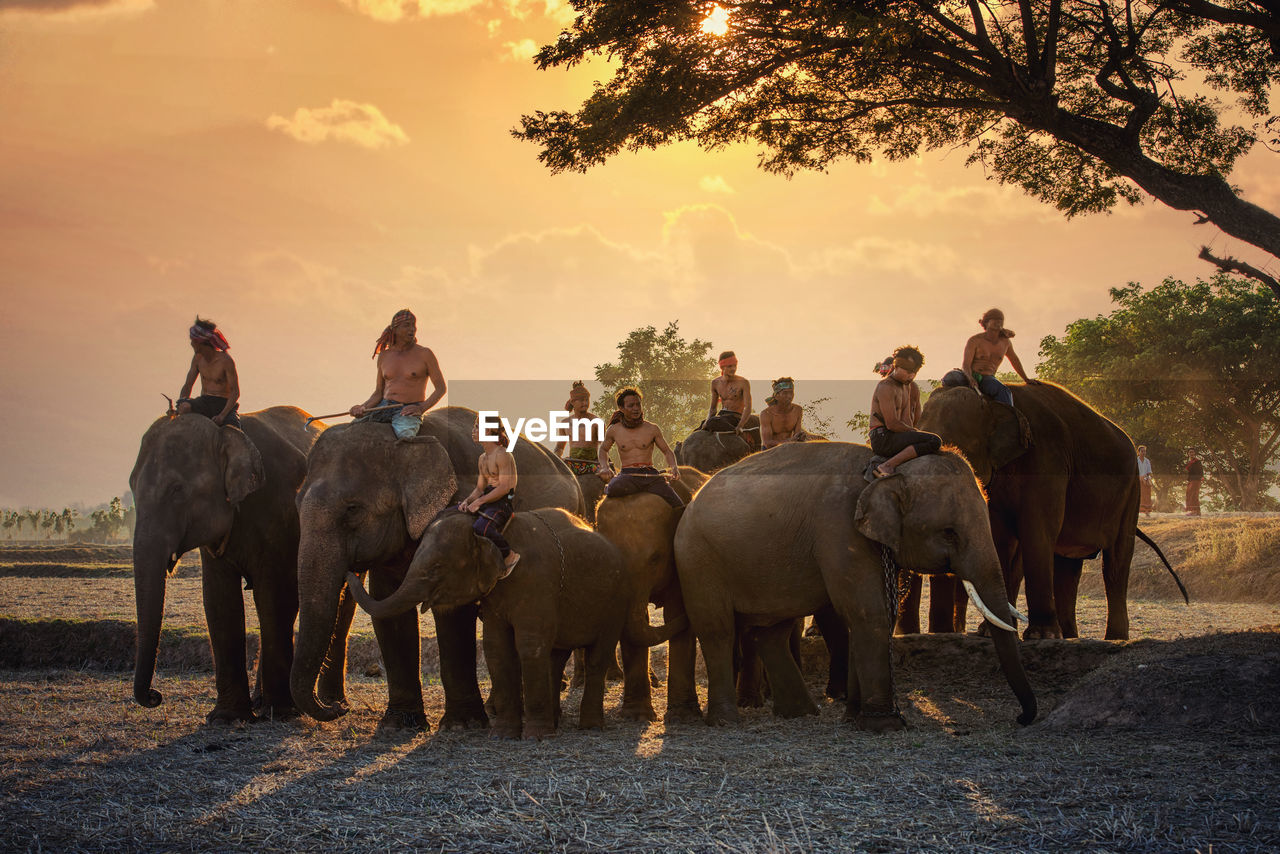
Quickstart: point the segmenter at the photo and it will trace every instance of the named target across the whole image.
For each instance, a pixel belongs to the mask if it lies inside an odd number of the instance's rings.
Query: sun
[[[718,36],[722,36],[727,33],[729,26],[728,21],[730,12],[717,4],[713,6],[712,10],[702,22],[701,27],[702,31],[706,33]]]

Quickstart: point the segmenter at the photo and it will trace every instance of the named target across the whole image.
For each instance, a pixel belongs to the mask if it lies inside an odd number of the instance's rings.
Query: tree
[[[894,161],[924,150],[969,147],[968,162],[1073,216],[1140,201],[1142,190],[1174,209],[1192,211],[1235,237],[1280,257],[1280,217],[1243,200],[1227,180],[1234,164],[1266,130],[1221,122],[1228,108],[1255,120],[1269,113],[1269,89],[1280,69],[1280,10],[1274,0],[908,0],[726,0],[727,27],[708,26],[710,3],[671,0],[574,0],[577,21],[535,57],[539,68],[572,67],[592,56],[608,56],[617,69],[574,113],[561,110],[525,115],[513,135],[540,145],[539,159],[554,172],[589,169],[617,153],[692,140],[708,150],[748,141],[761,145],[763,169],[788,175],[846,158],[867,162],[875,151]],[[1213,93],[1230,95],[1235,104],[1223,105]]]
[[[1280,504],[1265,493],[1279,480],[1275,468],[1280,456],[1280,304],[1252,282],[1222,274],[1188,285],[1171,278],[1147,292],[1138,283],[1110,290],[1117,307],[1110,315],[1070,323],[1062,339],[1049,335],[1041,341],[1039,375],[1066,385],[1129,432],[1137,442],[1147,444],[1154,460],[1159,449],[1178,449],[1178,459],[1163,466],[1184,479],[1180,466],[1185,450],[1194,446],[1205,462],[1207,488],[1227,507],[1247,510],[1280,509]]]
[[[710,356],[712,343],[698,339],[686,341],[679,334],[678,321],[671,321],[661,333],[653,325],[633,330],[618,346],[618,361],[595,366],[595,379],[605,387],[605,394],[594,402],[594,411],[606,419],[616,409],[614,394],[623,387],[636,385],[642,392],[646,419],[658,424],[671,445],[697,427],[706,415],[710,379],[717,373],[716,363]]]
[[[7,534],[7,539],[12,539],[13,535],[11,532],[18,520],[18,513],[5,509],[3,512],[3,518],[2,525]]]

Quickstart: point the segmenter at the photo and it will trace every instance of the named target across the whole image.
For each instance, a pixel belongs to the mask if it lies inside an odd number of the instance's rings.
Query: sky
[[[906,162],[842,163],[788,180],[759,170],[751,146],[708,153],[689,144],[620,156],[586,174],[551,175],[537,160],[537,148],[509,135],[523,113],[575,107],[610,70],[603,62],[538,72],[530,56],[572,21],[561,0],[4,0],[0,10],[0,506],[61,506],[124,494],[141,435],[181,387],[191,357],[186,331],[196,314],[216,319],[232,345],[242,387],[241,412],[287,403],[317,414],[347,410],[374,390],[373,342],[398,308],[411,307],[450,384],[449,402],[475,406],[511,390],[502,414],[540,416],[562,405],[572,379],[590,379],[632,329],[679,320],[681,333],[733,351],[761,399],[773,376],[792,375],[802,404],[809,388],[842,388],[826,411],[837,424],[867,407],[874,363],[901,343],[916,344],[926,355],[922,377],[937,377],[956,364],[981,312],[999,305],[1029,369],[1044,335],[1061,335],[1072,320],[1110,313],[1110,287],[1208,276],[1213,270],[1194,257],[1201,243],[1260,265],[1266,256],[1155,202],[1073,220],[964,164],[964,150],[932,152]],[[1273,155],[1259,148],[1232,175],[1246,199],[1280,210],[1280,174]]]

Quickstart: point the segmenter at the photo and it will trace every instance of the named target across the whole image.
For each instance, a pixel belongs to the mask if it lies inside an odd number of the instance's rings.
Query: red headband
[[[735,367],[738,363],[738,360],[734,357],[729,357],[719,360],[718,363],[719,367],[723,368],[731,365]]]

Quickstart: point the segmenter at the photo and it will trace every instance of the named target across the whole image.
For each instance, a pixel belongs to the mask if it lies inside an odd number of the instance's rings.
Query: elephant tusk
[[[1016,632],[1016,628],[1010,625],[996,616],[986,605],[982,600],[975,587],[971,582],[966,579],[961,579],[970,598],[976,607],[991,624],[1000,629],[1011,632]]]
[[[1021,612],[1010,604],[1010,609],[1016,620],[1029,625],[1029,619]]]

